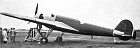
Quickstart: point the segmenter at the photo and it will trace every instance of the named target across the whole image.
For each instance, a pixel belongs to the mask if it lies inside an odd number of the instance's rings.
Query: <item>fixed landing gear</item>
[[[41,45],[42,44],[44,44],[48,43],[48,37],[52,32],[54,30],[51,29],[50,28],[46,37],[42,37],[40,40]]]
[[[56,42],[60,42],[64,39],[61,37],[65,34],[64,33],[63,31],[62,34],[56,38]]]
[[[48,33],[46,37],[42,37],[40,40],[40,44],[44,44],[48,43],[48,36],[52,33],[53,29],[49,29]],[[55,41],[57,42],[61,42],[63,40],[62,35],[63,37],[64,33],[63,31],[61,35],[57,37]]]

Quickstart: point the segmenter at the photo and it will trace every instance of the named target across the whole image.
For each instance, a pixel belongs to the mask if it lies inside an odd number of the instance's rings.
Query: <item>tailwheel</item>
[[[63,40],[62,37],[63,36],[58,36],[56,39],[57,42],[61,42]]]
[[[41,45],[42,44],[44,44],[48,43],[48,41],[47,37],[42,37],[40,40]]]

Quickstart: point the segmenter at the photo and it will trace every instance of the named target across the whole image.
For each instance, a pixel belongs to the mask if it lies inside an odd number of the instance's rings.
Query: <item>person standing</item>
[[[7,28],[5,28],[2,33],[3,37],[3,43],[7,43],[7,36],[8,38],[7,33]]]
[[[9,29],[7,35],[8,33],[8,43],[11,43],[11,29]]]
[[[0,26],[0,43],[1,45],[3,41],[2,34],[2,28]]]
[[[14,44],[15,42],[15,37],[16,35],[15,28],[12,28],[11,32],[12,30],[11,35],[11,40]]]

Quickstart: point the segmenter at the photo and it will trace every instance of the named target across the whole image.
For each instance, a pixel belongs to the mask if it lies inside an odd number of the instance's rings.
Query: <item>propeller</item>
[[[38,2],[35,10],[35,12],[34,17],[39,19],[43,19],[44,18],[42,13],[38,15],[37,16],[38,12]],[[42,29],[42,24],[36,23],[37,25],[37,29],[40,34],[41,27]],[[29,21],[28,25],[30,23]],[[40,35],[42,36],[41,33]]]
[[[35,12],[35,16],[34,14],[35,17],[38,11],[38,2],[37,4]],[[29,21],[28,25],[30,23]]]
[[[38,11],[38,2],[35,10],[35,16],[34,14],[35,18],[42,19],[44,18],[42,13],[37,17],[36,18]],[[42,27],[42,25],[37,23],[37,29],[41,29]],[[30,23],[29,21],[28,25]]]

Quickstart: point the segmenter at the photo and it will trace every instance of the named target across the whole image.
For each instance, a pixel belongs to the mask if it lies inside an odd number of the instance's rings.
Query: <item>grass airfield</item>
[[[65,33],[63,36],[63,41],[61,42],[55,42],[56,37],[62,34],[60,33],[62,32],[52,32],[48,38],[49,42],[46,44],[37,44],[37,42],[23,42],[25,37],[27,34],[27,32],[18,32],[16,38],[17,43],[0,44],[0,48],[139,48],[140,46],[140,41],[139,43],[140,39],[138,37],[136,41],[130,41],[118,43],[113,43],[114,39],[115,38],[109,37],[95,36],[94,35],[92,40],[91,37],[92,36],[82,35],[75,34]]]

